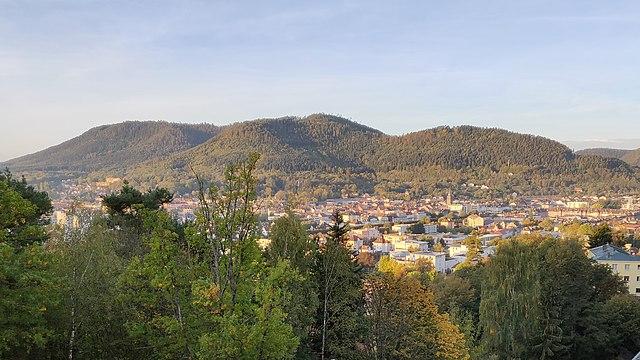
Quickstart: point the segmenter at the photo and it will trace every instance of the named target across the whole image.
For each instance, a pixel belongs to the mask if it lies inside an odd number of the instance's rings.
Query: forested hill
[[[262,169],[286,172],[307,171],[329,171],[337,169],[364,169],[363,159],[368,152],[374,151],[378,141],[386,136],[382,132],[339,117],[327,115],[313,115],[302,118],[289,117],[273,119],[264,119],[234,124],[223,128],[218,135],[206,142],[192,149],[173,156],[170,160],[150,165],[164,167],[168,165],[179,170],[188,162],[198,168],[205,170],[216,168],[243,158],[251,151],[261,153],[260,165]]]
[[[574,167],[576,158],[570,149],[559,143],[542,137],[515,133],[500,129],[487,129],[468,126],[454,127],[440,127],[399,136],[386,135],[381,132],[338,117],[325,115],[314,115],[302,118],[292,118],[264,119],[240,123],[224,127],[217,136],[190,150],[176,154],[167,160],[153,161],[149,166],[180,169],[188,163],[202,168],[221,166],[242,158],[251,150],[262,154],[261,168],[286,172],[345,169],[371,171],[387,171],[429,166],[437,166],[453,169],[512,166],[545,167],[551,171],[562,171]]]
[[[205,177],[215,177],[224,165],[245,158],[249,152],[260,152],[259,173],[267,191],[291,190],[309,192],[318,197],[341,195],[341,191],[421,194],[453,187],[460,187],[467,183],[482,184],[498,193],[541,193],[570,192],[577,188],[595,192],[619,192],[640,190],[639,170],[620,160],[593,155],[577,155],[564,145],[546,138],[503,130],[467,126],[438,128],[393,136],[337,116],[315,114],[304,117],[288,117],[247,121],[220,127],[209,125],[181,125],[158,122],[143,123],[137,122],[99,127],[60,145],[8,162],[9,167],[17,171],[34,169],[82,171],[95,177],[114,175],[123,176],[143,186],[162,185],[173,189],[188,190],[194,186],[192,168]]]
[[[632,150],[621,149],[601,148],[594,148],[592,149],[587,149],[578,151],[577,154],[586,155],[596,155],[609,158],[614,158],[622,160],[633,166],[640,166],[640,149]]]
[[[209,124],[178,124],[159,121],[153,122],[130,121],[111,125],[105,125],[90,129],[81,135],[57,145],[38,152],[8,161],[5,165],[17,171],[91,171],[110,169],[117,169],[135,165],[148,160],[190,148],[206,141],[216,134],[219,128]]]
[[[392,170],[429,165],[436,165],[448,168],[457,169],[487,166],[498,168],[505,165],[544,166],[552,170],[563,170],[570,166],[575,157],[567,147],[559,143],[549,139],[537,136],[519,134],[500,129],[490,129],[467,126],[458,127],[442,127],[416,132],[401,136],[392,136],[382,139],[377,146],[376,151],[367,158],[367,163],[379,170]]]
[[[582,155],[596,155],[604,157],[621,159],[629,153],[633,152],[633,150],[618,149],[608,148],[590,148],[588,149],[580,150],[575,153]]]
[[[191,167],[201,174],[217,174],[223,165],[244,158],[251,150],[262,154],[259,166],[268,193],[283,190],[310,192],[316,197],[335,196],[348,191],[353,192],[409,193],[417,195],[459,186],[466,183],[485,184],[495,193],[538,193],[571,192],[578,188],[594,192],[640,190],[637,170],[620,160],[588,155],[577,155],[564,145],[543,137],[516,133],[500,129],[490,129],[467,126],[443,127],[396,136],[392,136],[336,116],[318,114],[300,118],[292,117],[258,120],[234,124],[222,128],[219,134],[203,144],[163,159],[150,161],[132,170],[128,175],[134,179],[151,178],[166,186],[179,187],[192,181]]]
[[[635,166],[640,166],[640,149],[636,149],[624,155],[622,159],[623,160],[628,163]]]

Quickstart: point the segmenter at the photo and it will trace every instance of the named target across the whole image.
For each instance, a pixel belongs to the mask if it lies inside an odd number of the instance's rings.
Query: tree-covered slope
[[[416,132],[401,136],[389,136],[381,140],[375,153],[366,158],[368,163],[381,170],[392,170],[429,165],[435,165],[447,168],[458,169],[488,166],[498,168],[505,165],[543,166],[556,170],[562,170],[567,168],[575,158],[572,152],[565,146],[552,140],[538,136],[519,134],[500,129],[491,129],[468,126],[458,127],[440,127],[433,129]]]
[[[190,148],[204,142],[217,133],[218,127],[207,124],[179,124],[164,122],[147,122],[131,121],[117,124],[100,126],[89,130],[81,135],[57,145],[38,152],[8,161],[5,165],[16,171],[89,171],[122,168],[135,165],[153,158],[158,158],[182,150]]]
[[[134,179],[152,178],[166,186],[180,186],[192,180],[191,168],[205,177],[219,172],[223,165],[241,159],[254,150],[262,155],[258,164],[260,173],[279,189],[302,190],[335,195],[346,188],[362,191],[385,191],[423,193],[442,187],[456,187],[468,182],[485,184],[501,193],[530,193],[570,192],[578,187],[595,191],[623,191],[640,187],[636,170],[621,160],[589,155],[577,155],[564,145],[543,137],[516,133],[500,129],[490,129],[467,126],[435,128],[399,136],[391,136],[336,116],[318,114],[301,118],[291,117],[250,121],[226,126],[215,136],[203,144],[160,160],[152,160],[130,171],[129,176]]]
[[[613,158],[622,159],[629,153],[633,152],[633,150],[620,149],[606,148],[591,148],[577,151],[576,153],[582,155],[596,155],[608,158]]]
[[[637,149],[627,152],[621,159],[628,163],[635,166],[640,166],[640,149]]]
[[[225,127],[212,139],[192,149],[173,155],[169,159],[146,164],[152,167],[169,167],[176,170],[182,170],[189,164],[197,169],[207,170],[213,168],[219,168],[225,164],[242,159],[250,152],[257,152],[261,154],[260,169],[288,172],[305,171],[329,171],[341,168],[361,169],[363,155],[379,139],[386,136],[381,132],[339,117],[321,114],[301,118],[289,117],[273,119],[263,119],[233,124]]]
[[[577,154],[584,155],[595,155],[607,158],[613,158],[622,160],[629,164],[633,166],[640,166],[640,149],[632,150],[623,149],[601,148],[595,148],[591,149],[587,149],[578,151]]]
[[[55,147],[11,161],[8,166],[15,170],[69,170],[82,172],[96,179],[111,175],[124,176],[141,185],[153,186],[160,185],[174,189],[188,190],[194,187],[194,171],[206,178],[218,177],[224,165],[244,159],[250,152],[259,152],[258,172],[272,190],[313,191],[319,196],[336,195],[348,188],[351,192],[388,192],[422,194],[445,188],[462,187],[466,183],[482,184],[499,194],[524,193],[541,194],[571,192],[578,188],[593,192],[621,192],[640,189],[639,170],[621,160],[587,153],[575,154],[568,147],[550,139],[498,129],[467,126],[434,128],[398,136],[392,136],[340,117],[323,114],[315,114],[304,117],[288,117],[241,122],[221,127],[209,125],[181,125],[158,122],[145,123],[133,122],[95,128],[80,136]]]

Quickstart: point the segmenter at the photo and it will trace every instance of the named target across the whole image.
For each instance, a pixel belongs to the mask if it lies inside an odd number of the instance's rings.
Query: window
[[[625,270],[630,270],[630,264],[625,264],[624,267]]]
[[[613,270],[617,270],[617,264],[612,264],[611,266]]]
[[[640,265],[637,265],[637,269],[640,270]]]
[[[623,276],[623,281],[628,282],[629,282],[629,276]]]
[[[636,281],[640,281],[640,276],[637,276],[636,279]]]
[[[636,293],[640,293],[640,288],[636,288],[635,291]]]

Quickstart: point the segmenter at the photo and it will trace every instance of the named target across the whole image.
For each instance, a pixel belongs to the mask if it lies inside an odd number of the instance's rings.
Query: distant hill
[[[596,155],[604,157],[622,159],[626,155],[634,150],[617,149],[607,148],[591,148],[577,151],[576,154],[589,155]]]
[[[631,165],[636,166],[640,166],[640,149],[632,150],[621,149],[601,148],[595,148],[591,149],[587,149],[578,151],[577,154],[590,155],[596,155],[609,158],[616,158],[624,161]]]
[[[13,159],[3,164],[16,171],[76,171],[85,172],[123,168],[136,165],[147,160],[157,158],[201,144],[216,134],[220,128],[209,124],[178,124],[159,121],[151,122],[131,121],[117,124],[100,126],[89,130],[81,135],[60,144],[32,154]]]
[[[66,169],[86,172],[94,177],[107,176],[115,171],[144,186],[162,185],[181,191],[190,191],[194,185],[193,169],[205,178],[218,179],[224,165],[245,158],[250,151],[260,152],[259,172],[261,190],[271,195],[281,190],[299,192],[318,198],[350,193],[374,193],[422,195],[452,188],[475,195],[534,194],[568,193],[579,189],[592,192],[626,192],[640,189],[639,170],[618,159],[585,153],[574,154],[568,147],[550,139],[503,130],[466,126],[437,128],[396,136],[387,135],[377,130],[340,117],[323,114],[247,121],[224,126],[171,124],[159,122],[145,123],[136,122],[99,127],[69,141],[38,153],[9,161],[9,166],[18,169]]]
[[[346,168],[358,169],[365,167],[362,159],[381,138],[386,137],[382,132],[338,117],[327,115],[312,115],[304,118],[289,117],[273,119],[262,119],[234,124],[224,127],[219,134],[208,141],[192,149],[175,155],[168,160],[175,168],[181,169],[180,165],[189,162],[196,167],[217,168],[245,157],[251,151],[259,152],[262,158],[260,164],[263,169],[287,172],[306,171],[319,171]],[[167,164],[167,161],[161,161],[160,165]]]
[[[624,161],[635,166],[640,166],[640,149],[636,149],[629,152],[625,154],[622,158]]]
[[[234,124],[222,128],[218,135],[198,146],[162,159],[150,161],[133,170],[129,175],[139,179],[150,176],[165,185],[178,187],[193,180],[189,165],[204,177],[215,178],[225,164],[244,158],[249,151],[258,151],[262,156],[259,166],[265,183],[271,183],[276,190],[311,192],[315,197],[334,196],[346,191],[422,194],[450,188],[461,188],[465,183],[484,184],[494,193],[544,193],[573,192],[577,187],[589,191],[624,191],[640,188],[637,171],[622,161],[587,155],[576,155],[565,145],[543,137],[515,133],[500,129],[490,129],[467,126],[443,127],[396,136],[387,135],[379,131],[336,116],[317,114],[300,118],[263,119]]]

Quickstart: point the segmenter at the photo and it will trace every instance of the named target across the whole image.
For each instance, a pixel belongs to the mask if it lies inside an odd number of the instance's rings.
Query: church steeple
[[[447,204],[448,206],[452,205],[453,201],[452,198],[452,194],[451,189],[449,189],[447,197]]]

